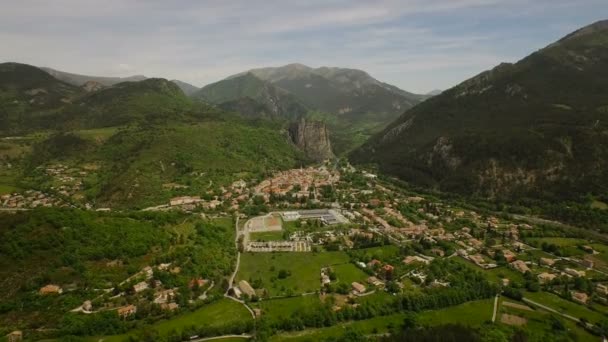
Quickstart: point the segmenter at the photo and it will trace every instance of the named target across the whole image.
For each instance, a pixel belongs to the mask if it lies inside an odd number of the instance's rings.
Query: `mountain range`
[[[52,76],[64,82],[74,85],[74,86],[97,85],[95,89],[99,89],[102,87],[109,87],[124,82],[134,82],[146,80],[148,77],[141,75],[136,75],[125,77],[116,77],[94,76],[71,73],[54,69],[47,67],[41,67],[40,69],[44,70]],[[174,83],[187,95],[189,95],[197,91],[199,88],[188,83],[178,80],[170,80]]]
[[[590,193],[605,193],[608,189],[608,51],[608,21],[601,21],[581,29],[513,64],[503,63],[468,80],[418,105],[405,113],[351,154],[352,161],[376,164],[382,171],[418,185],[448,191],[493,198],[513,198],[529,196],[558,199],[573,198]]]
[[[302,116],[325,122],[329,126],[331,139],[338,154],[349,150],[359,145],[372,134],[379,131],[401,113],[430,97],[411,93],[392,85],[377,80],[362,70],[331,67],[312,68],[301,64],[289,64],[284,66],[248,70],[204,87],[193,96],[226,108],[239,108],[238,103],[253,100],[264,106],[259,108],[260,115],[293,119]]]
[[[503,63],[434,96],[413,94],[375,79],[361,70],[328,67],[312,68],[299,64],[248,70],[199,89],[179,81],[139,76],[116,78],[78,75],[16,63],[0,63],[0,133],[5,136],[44,132],[76,132],[99,129],[126,130],[121,134],[103,141],[101,146],[84,144],[93,149],[90,155],[108,163],[122,141],[138,141],[140,134],[150,138],[158,132],[172,132],[192,124],[214,123],[224,131],[226,122],[233,122],[236,130],[257,136],[255,146],[271,146],[282,166],[345,155],[354,163],[374,165],[382,172],[427,188],[491,198],[541,197],[555,199],[573,198],[608,191],[608,117],[608,21],[601,21],[576,31],[514,64]],[[179,157],[189,160],[200,153],[186,148],[187,143],[177,136],[165,133],[170,139],[159,145],[150,144],[147,137],[139,148],[152,146],[170,162],[171,156],[180,155],[180,146],[189,152]],[[208,145],[230,154],[232,148],[241,153],[239,165],[251,165],[256,158],[250,147],[226,142]],[[46,160],[36,160],[38,164],[70,156],[40,153]],[[153,176],[170,183],[177,172]],[[101,189],[120,189],[107,179]],[[100,190],[96,198],[114,198]],[[196,130],[186,130],[188,136],[196,136]],[[273,166],[269,161],[258,172]],[[257,135],[257,130],[264,131],[267,138]],[[289,147],[279,148],[280,140]]]

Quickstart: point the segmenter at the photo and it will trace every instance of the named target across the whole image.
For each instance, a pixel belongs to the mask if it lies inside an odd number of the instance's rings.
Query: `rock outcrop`
[[[324,122],[316,121],[310,121],[303,118],[299,121],[294,123],[289,127],[289,132],[291,139],[295,145],[303,151],[310,158],[316,161],[321,161],[335,157],[334,156],[331,147],[328,130]]]

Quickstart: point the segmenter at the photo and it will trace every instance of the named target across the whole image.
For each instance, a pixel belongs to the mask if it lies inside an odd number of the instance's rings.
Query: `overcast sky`
[[[376,78],[410,91],[425,92],[435,89],[445,89],[501,62],[514,62],[576,29],[601,19],[608,19],[608,0],[348,0],[322,1],[318,0],[170,1],[0,0],[0,61],[15,61],[77,73],[108,76],[126,76],[135,74],[181,80],[201,86],[253,67],[276,66],[297,62],[314,67],[335,66],[363,69]]]

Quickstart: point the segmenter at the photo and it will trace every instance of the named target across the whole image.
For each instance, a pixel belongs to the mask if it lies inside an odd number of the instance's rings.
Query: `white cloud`
[[[200,86],[250,68],[299,62],[313,66],[329,65],[361,68],[375,76],[409,90],[424,91],[434,88],[444,88],[502,61],[512,61],[538,48],[565,33],[567,25],[578,25],[601,12],[598,8],[608,8],[596,0],[581,0],[588,5],[578,4],[577,8],[580,18],[573,20],[563,14],[573,14],[567,0],[359,0],[260,1],[242,0],[183,1],[73,0],[36,1],[23,0],[2,5],[0,13],[0,55],[4,59],[51,67],[79,73],[124,76],[132,74],[181,79]],[[549,24],[527,31],[520,23],[522,10],[529,16],[545,20]],[[501,21],[513,24],[506,29],[497,30]],[[580,14],[586,8],[590,14]],[[553,32],[549,38],[546,32]]]

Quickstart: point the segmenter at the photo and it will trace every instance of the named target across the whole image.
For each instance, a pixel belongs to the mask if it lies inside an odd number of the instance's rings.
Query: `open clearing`
[[[349,263],[345,264],[332,266],[333,271],[336,273],[337,281],[349,284],[353,282],[359,282],[365,284],[365,280],[367,279],[368,275],[360,269],[353,264]]]
[[[297,253],[278,253],[245,253],[241,255],[241,263],[239,271],[237,275],[237,281],[242,280],[247,280],[253,285],[257,280],[261,280],[262,287],[266,289],[270,296],[277,296],[290,295],[302,293],[313,292],[320,289],[320,271],[322,267],[344,264],[349,262],[349,258],[347,254],[343,252]],[[278,275],[281,270],[287,271],[290,275],[283,279],[278,279]]]
[[[525,292],[524,297],[556,310],[561,313],[567,314],[579,318],[584,318],[592,323],[596,323],[606,318],[601,313],[595,312],[588,309],[585,306],[571,302],[551,293],[545,292]]]

